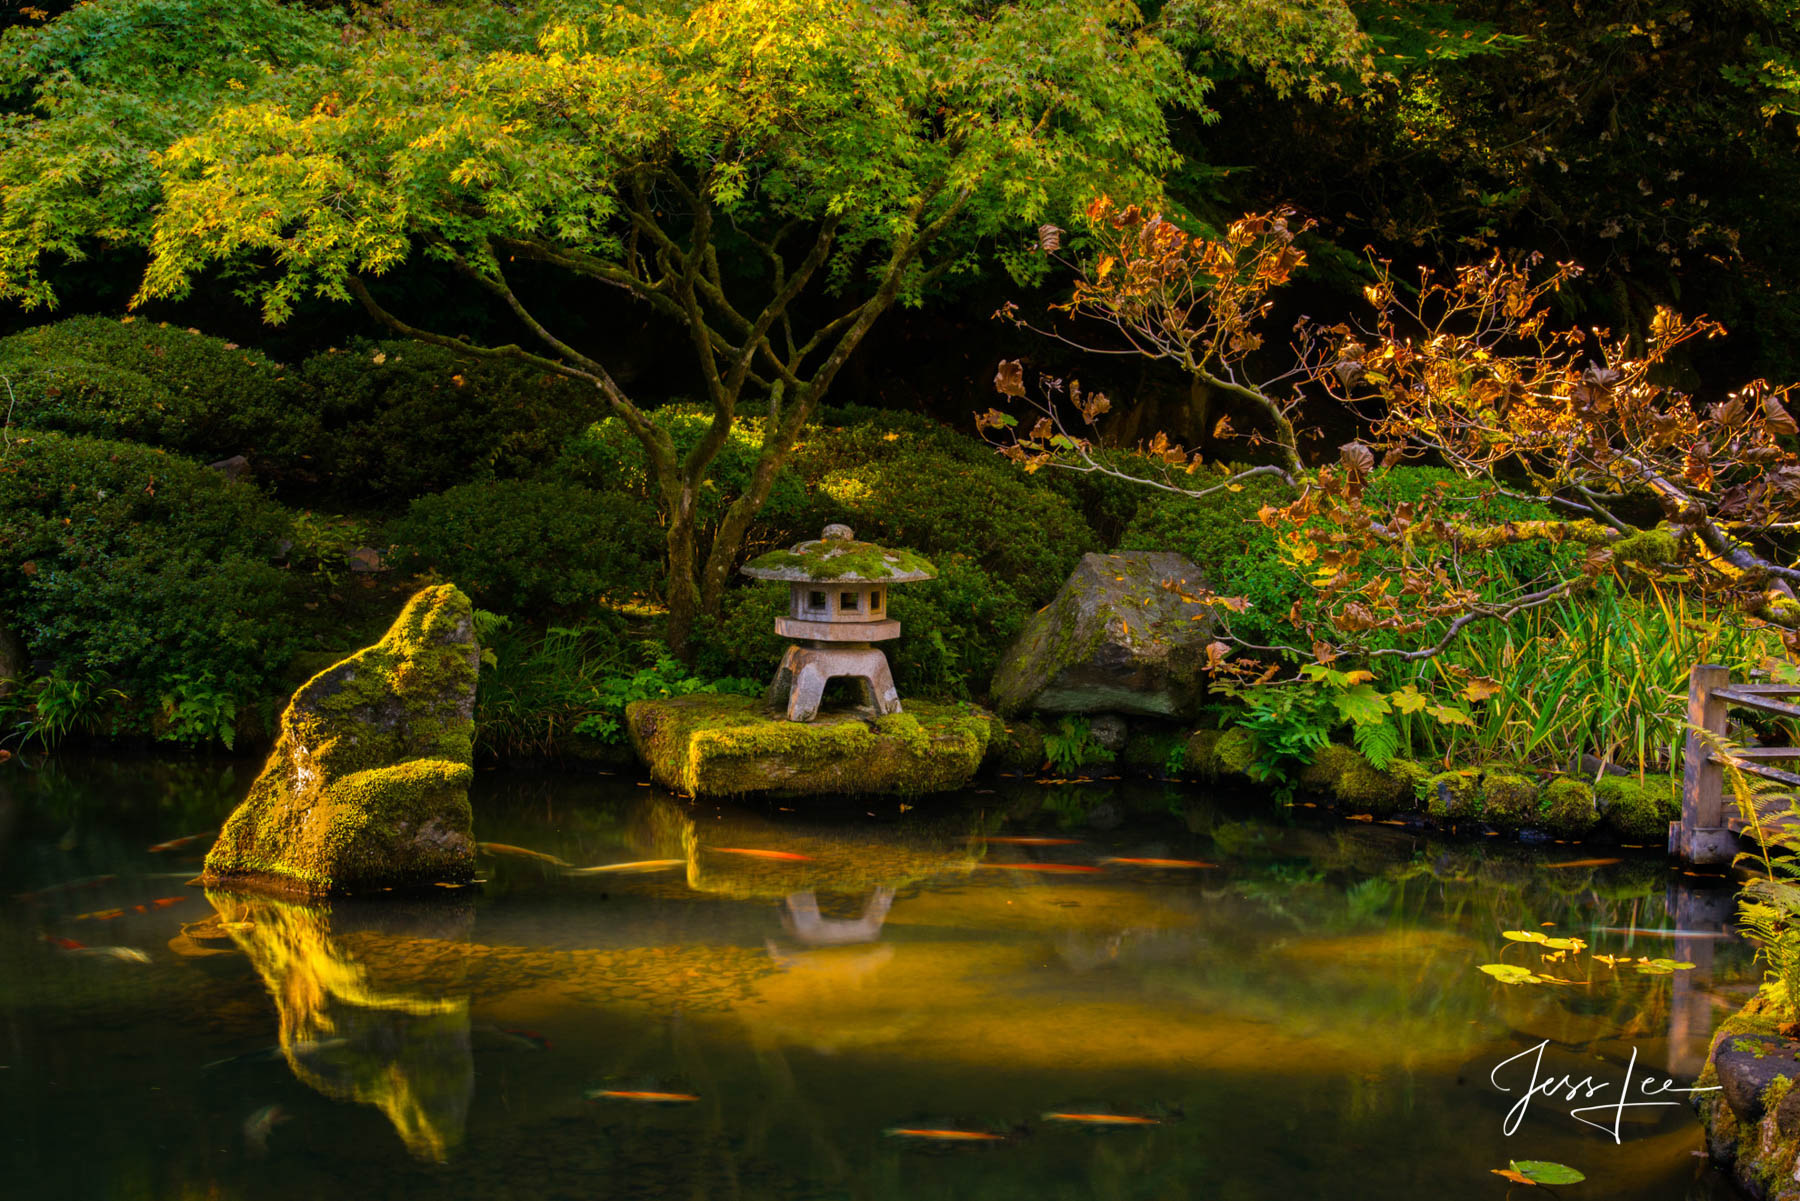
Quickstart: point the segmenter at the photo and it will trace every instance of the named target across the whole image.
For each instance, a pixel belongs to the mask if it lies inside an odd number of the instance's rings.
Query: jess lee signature
[[[1497,1064],[1490,1074],[1490,1083],[1502,1093],[1513,1093],[1529,1062],[1529,1081],[1523,1094],[1508,1112],[1502,1132],[1509,1137],[1518,1129],[1533,1099],[1540,1096],[1547,1099],[1560,1094],[1564,1101],[1590,1100],[1616,1089],[1616,1098],[1600,1104],[1573,1107],[1568,1111],[1576,1120],[1611,1134],[1616,1144],[1621,1142],[1620,1128],[1625,1110],[1685,1104],[1679,1099],[1632,1100],[1637,1053],[1634,1047],[1622,1080],[1597,1082],[1591,1074],[1578,1080],[1569,1075],[1543,1076],[1542,1060],[1548,1039]],[[1677,1088],[1671,1079],[1645,1075],[1635,1081],[1636,1095],[1650,1098],[1717,1090],[1718,1086],[1703,1088]],[[1610,1125],[1582,1116],[1590,1113],[1611,1115]],[[1515,1064],[1521,1065],[1508,1075],[1513,1084],[1501,1083],[1502,1071]]]

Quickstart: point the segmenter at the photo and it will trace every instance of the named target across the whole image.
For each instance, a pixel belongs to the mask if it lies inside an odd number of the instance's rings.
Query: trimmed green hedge
[[[209,461],[245,453],[260,470],[282,471],[316,447],[320,430],[289,370],[259,353],[194,331],[150,322],[83,316],[37,327],[0,341],[0,373],[12,383],[13,425],[141,442]]]
[[[54,659],[60,669],[98,674],[141,702],[156,702],[182,682],[209,678],[212,688],[245,700],[263,695],[291,650],[293,621],[285,608],[285,575],[269,561],[289,526],[289,516],[255,489],[176,455],[124,442],[16,429],[0,448],[0,611],[24,639],[32,655]]]
[[[408,341],[357,341],[347,348],[313,355],[301,365],[297,381],[318,411],[325,432],[316,456],[321,490],[329,498],[354,505],[393,504],[481,479],[533,477],[551,466],[567,442],[601,415],[605,402],[593,387],[525,364],[498,360],[461,358],[445,348]]]
[[[604,594],[627,594],[645,589],[656,575],[660,549],[654,512],[635,498],[567,485],[527,481],[501,480],[466,484],[414,501],[405,517],[391,525],[388,532],[397,546],[396,565],[407,570],[432,570],[463,587],[482,607],[508,613],[532,613],[594,601]]]

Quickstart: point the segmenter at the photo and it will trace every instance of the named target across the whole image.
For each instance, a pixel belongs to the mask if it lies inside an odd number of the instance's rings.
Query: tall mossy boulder
[[[470,601],[453,585],[438,585],[417,592],[382,639],[312,678],[296,692],[282,718],[276,744],[248,797],[229,818],[204,864],[207,883],[244,882],[304,895],[340,894],[472,879],[474,848],[468,790],[472,777],[473,707],[479,660]]]
[[[976,707],[907,700],[903,712],[867,720],[856,713],[825,714],[805,723],[769,715],[761,699],[697,693],[689,696],[633,702],[625,711],[634,747],[658,784],[683,795],[715,797],[764,792],[795,794],[920,794],[955,789],[966,783],[980,766],[989,741],[992,717]]]
[[[1049,606],[1034,614],[998,666],[990,693],[1003,716],[1030,710],[1061,713],[1109,712],[1168,718],[1190,717],[1203,692],[1203,648],[1213,629],[1209,607],[1187,596],[1204,587],[1200,568],[1185,557],[1171,553],[1137,551],[1084,556]]]

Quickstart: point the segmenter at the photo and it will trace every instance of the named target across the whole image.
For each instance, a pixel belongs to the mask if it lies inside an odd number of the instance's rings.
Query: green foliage
[[[477,688],[476,741],[483,753],[514,756],[548,754],[575,749],[573,734],[613,746],[625,743],[624,707],[634,700],[699,692],[758,693],[761,682],[736,678],[703,678],[692,675],[655,641],[632,638],[618,619],[609,617],[579,626],[552,626],[540,634],[492,611],[476,610],[477,636],[484,648],[484,662]]]
[[[654,505],[658,500],[657,485],[641,443],[618,417],[610,417],[587,426],[568,442],[553,470],[554,476],[601,491],[618,492]],[[743,414],[736,419],[700,486],[695,513],[696,532],[703,543],[710,543],[727,506],[745,492],[756,465],[766,428],[764,418]],[[803,538],[817,538],[819,529],[804,532],[812,516],[804,486],[790,470],[777,473],[748,541],[751,546],[786,545]],[[686,456],[704,436],[713,419],[710,410],[677,401],[657,409],[650,417],[655,427],[668,435],[675,453]]]
[[[1045,756],[1052,770],[1059,776],[1073,776],[1086,767],[1094,764],[1114,762],[1115,753],[1094,741],[1088,720],[1079,716],[1067,716],[1062,718],[1054,729],[1046,730],[1043,737]]]
[[[628,594],[642,588],[652,577],[657,548],[653,513],[643,504],[625,496],[604,494],[580,487],[524,481],[493,481],[463,485],[413,502],[406,515],[391,526],[390,534],[399,548],[394,563],[404,569],[433,571],[457,583],[482,605],[517,612],[541,612],[549,608],[589,604],[607,594]]]
[[[0,37],[0,97],[10,102],[0,129],[0,291],[34,307],[55,302],[42,268],[46,256],[79,261],[96,241],[115,241],[141,230],[163,193],[153,156],[199,125],[223,102],[249,105],[269,99],[337,47],[337,23],[329,12],[268,0],[108,0],[79,5],[44,26],[13,28]]]
[[[209,461],[246,453],[259,471],[284,472],[316,444],[319,427],[285,368],[258,353],[191,330],[144,321],[75,317],[35,328],[0,341],[0,372],[11,380],[15,394],[12,420],[15,425],[140,442]]]
[[[1389,658],[1371,661],[1380,688],[1410,690],[1466,710],[1468,721],[1448,725],[1413,706],[1392,715],[1406,754],[1471,764],[1506,759],[1566,769],[1583,754],[1645,771],[1673,771],[1686,728],[1682,700],[1690,667],[1703,661],[1725,664],[1740,678],[1783,652],[1774,632],[1752,629],[1652,583],[1637,591],[1609,578],[1590,591],[1500,622],[1476,623],[1441,656],[1409,664]],[[1492,695],[1474,704],[1460,698],[1472,678],[1492,681]]]
[[[291,648],[292,624],[284,609],[284,575],[269,563],[275,542],[289,528],[286,516],[254,489],[178,457],[126,443],[57,434],[15,432],[0,448],[0,607],[36,656],[51,658],[70,679],[92,677],[120,687],[143,707],[133,722],[156,729],[158,711],[172,700],[168,726],[185,739],[209,723],[218,731],[224,709],[201,693],[243,701],[262,695]]]
[[[328,496],[343,503],[362,504],[399,501],[489,478],[509,479],[537,475],[605,406],[595,388],[525,364],[460,357],[448,349],[413,342],[358,340],[347,347],[310,356],[300,367],[297,380],[326,430],[314,464]]]
[[[1230,616],[1231,631],[1249,644],[1269,646],[1292,642],[1295,634],[1287,616],[1296,603],[1309,613],[1315,600],[1305,571],[1283,561],[1275,533],[1256,520],[1259,508],[1286,504],[1295,497],[1291,489],[1275,477],[1253,477],[1237,492],[1222,492],[1197,500],[1157,493],[1147,494],[1120,543],[1120,549],[1176,551],[1201,565],[1215,593],[1246,598],[1248,611]],[[1393,503],[1419,499],[1429,489],[1442,489],[1465,503],[1449,505],[1450,512],[1471,522],[1482,523],[1546,516],[1539,506],[1502,497],[1482,497],[1480,486],[1443,469],[1396,467],[1374,474],[1369,480],[1369,495]],[[1548,565],[1545,550],[1536,546],[1502,548],[1494,557],[1514,579],[1535,579]],[[1387,568],[1381,556],[1366,556],[1359,571],[1371,579]],[[1193,482],[1196,488],[1208,486],[1228,473],[1203,470]]]
[[[116,702],[128,699],[119,690],[106,687],[89,674],[70,674],[60,669],[26,682],[12,693],[0,697],[0,741],[35,742],[46,748],[53,747],[72,732],[97,727],[104,712]]]
[[[626,739],[625,712],[627,705],[637,701],[698,694],[759,695],[765,687],[760,681],[743,677],[703,678],[691,674],[683,664],[665,653],[660,653],[648,665],[629,675],[614,675],[601,678],[594,692],[595,711],[576,726],[574,731],[608,742],[622,742]]]

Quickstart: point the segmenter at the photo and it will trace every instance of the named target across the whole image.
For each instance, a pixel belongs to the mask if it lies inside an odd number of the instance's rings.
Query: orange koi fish
[[[67,951],[74,951],[84,949],[85,944],[66,937],[50,934],[43,934],[42,938],[45,942],[59,949]]]
[[[508,855],[532,859],[565,868],[572,866],[565,861],[547,853],[511,845],[487,842],[477,842],[477,849],[482,853],[495,856]]]
[[[573,876],[582,876],[609,873],[619,873],[632,874],[664,870],[686,866],[686,859],[661,859],[599,865],[582,868],[571,868],[565,874]]]
[[[183,903],[191,898],[185,896],[157,898],[150,902],[151,907],[155,909],[162,909],[176,904]]]
[[[810,861],[811,857],[800,853],[773,850],[715,847],[709,849],[722,853],[736,854],[759,858],[784,861]]]
[[[218,831],[207,831],[173,839],[153,845],[146,849],[148,853],[161,853],[181,848],[204,838],[214,837]]]
[[[924,1128],[907,1128],[897,1127],[886,1131],[892,1136],[939,1140],[944,1141],[1003,1141],[1003,1136],[987,1132],[950,1129]]]
[[[1134,1126],[1162,1124],[1160,1119],[1138,1116],[1101,1113],[1079,1113],[1052,1112],[1042,1115],[1047,1120],[1085,1123],[1101,1125]]]
[[[1029,846],[1050,846],[1073,845],[1082,841],[1078,839],[1032,836],[985,836],[979,840],[994,844]]]
[[[1174,868],[1193,869],[1216,868],[1217,864],[1201,861],[1178,859],[1110,857],[1100,860],[1106,864],[1120,864],[1161,868]]]
[[[588,1099],[611,1099],[663,1104],[691,1103],[701,1099],[697,1095],[667,1092],[594,1089],[585,1094]]]
[[[1589,858],[1542,865],[1551,869],[1565,869],[1598,867],[1616,864],[1623,861],[1619,858]]]
[[[981,868],[1071,874],[1100,874],[1102,869],[1094,866],[1069,864],[1020,862],[1010,863],[985,862],[975,865]]]
[[[71,919],[75,921],[90,920],[112,920],[123,917],[125,910],[121,908],[103,910],[80,914]]]

